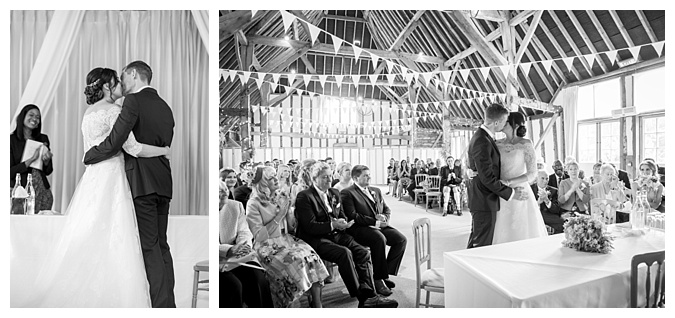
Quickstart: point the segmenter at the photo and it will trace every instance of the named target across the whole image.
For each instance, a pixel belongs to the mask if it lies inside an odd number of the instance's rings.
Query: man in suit
[[[557,189],[548,185],[549,180],[549,176],[545,170],[539,170],[535,182],[531,187],[536,199],[545,224],[553,228],[555,234],[562,233],[563,231],[563,225],[565,220],[561,217],[561,211],[558,204],[558,196]]]
[[[500,154],[495,142],[495,133],[501,131],[505,126],[509,113],[508,109],[499,104],[492,104],[485,109],[484,122],[475,132],[468,146],[469,164],[469,169],[473,171],[473,179],[470,183],[469,208],[472,218],[472,227],[468,245],[468,249],[492,244],[496,214],[500,210],[499,198],[506,200],[516,199],[521,200],[527,199],[527,193],[520,186],[513,189],[502,183],[499,178],[501,174],[500,159]]]
[[[147,278],[149,283],[152,307],[176,307],[173,290],[175,284],[173,262],[166,236],[170,201],[172,197],[172,181],[170,163],[166,157],[136,158],[125,153],[125,169],[133,198]],[[97,163],[109,158],[120,151],[130,132],[133,132],[138,142],[163,147],[171,145],[175,123],[171,109],[150,85],[152,77],[152,69],[144,61],[133,61],[121,71],[121,85],[125,98],[122,110],[109,135],[100,145],[93,147],[85,154],[84,163],[88,165]]]
[[[246,209],[248,200],[252,192],[252,188],[250,187],[250,183],[253,178],[253,171],[244,169],[241,173],[240,178],[241,185],[235,188],[232,192],[233,199],[242,203],[244,209]]]
[[[352,236],[344,231],[353,225],[354,221],[347,222],[341,204],[338,190],[330,187],[332,176],[332,170],[328,164],[319,162],[313,165],[310,173],[314,184],[298,194],[295,205],[295,211],[298,222],[296,236],[309,244],[322,259],[336,263],[339,271],[351,296],[359,298],[359,307],[397,307],[398,303],[394,300],[378,296],[375,292],[373,281],[373,270],[370,253],[366,248],[356,242]]]
[[[561,160],[555,160],[552,166],[554,173],[549,176],[548,185],[557,189],[559,187],[560,181],[564,180],[569,178],[569,174],[565,171]]]
[[[389,225],[391,213],[389,208],[383,200],[380,190],[375,187],[369,187],[370,175],[369,167],[362,165],[354,165],[351,175],[355,183],[341,191],[340,195],[345,214],[350,221],[354,219],[355,223],[348,231],[359,243],[370,247],[372,261],[374,268],[375,290],[383,296],[391,293],[390,288],[394,288],[395,284],[389,279],[389,275],[397,275],[406,246],[407,240],[403,234]],[[390,248],[389,253],[385,251],[387,244]]]

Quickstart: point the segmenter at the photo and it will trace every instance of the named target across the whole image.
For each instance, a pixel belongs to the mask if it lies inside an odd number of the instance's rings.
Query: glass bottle
[[[26,213],[27,215],[31,215],[35,214],[35,198],[36,194],[34,188],[32,184],[32,175],[28,174],[27,178],[27,182],[26,189],[28,196],[26,199]]]
[[[25,192],[18,189],[24,189],[21,185],[21,177],[19,173],[16,174],[15,184],[11,194],[11,214],[25,214],[25,197],[21,197],[17,196],[18,192]]]
[[[647,201],[644,192],[638,191],[636,195],[635,204],[631,212],[630,219],[631,229],[642,229],[645,227],[646,215],[649,210],[649,206]]]

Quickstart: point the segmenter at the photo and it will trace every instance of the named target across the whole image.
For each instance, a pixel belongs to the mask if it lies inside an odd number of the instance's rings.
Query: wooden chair
[[[418,195],[420,194],[424,194],[425,190],[422,185],[426,180],[428,176],[427,174],[418,174],[416,175],[415,176],[415,182],[416,187],[413,191],[414,195],[414,203],[415,207],[418,202]]]
[[[439,209],[443,210],[440,204],[440,199],[442,195],[440,191],[440,176],[428,176],[426,180],[427,182],[427,186],[425,198],[425,211],[427,211],[430,197],[436,197],[439,203]]]
[[[208,282],[209,284],[209,279],[200,280],[199,278],[200,272],[209,272],[209,264],[208,260],[204,260],[199,262],[195,264],[193,268],[194,272],[193,286],[192,295],[192,303],[191,307],[196,309],[198,291],[209,291]],[[202,284],[202,286],[199,285]]]
[[[553,235],[555,233],[555,229],[552,227],[548,225],[545,225],[545,226],[547,230],[548,235]]]
[[[429,303],[430,292],[444,293],[444,268],[431,268],[431,261],[430,220],[427,218],[422,218],[414,221],[412,226],[414,238],[414,249],[416,276],[416,297],[415,308],[419,308],[419,306],[443,308],[445,306],[439,305],[434,305]],[[426,302],[422,304],[420,302],[421,290],[426,290]],[[427,263],[426,270],[423,271],[422,266],[425,262]]]
[[[631,308],[638,308],[638,298],[640,286],[638,282],[638,266],[644,263],[646,266],[646,275],[644,284],[645,292],[645,307],[650,308],[661,308],[665,307],[665,251],[658,251],[649,253],[634,255],[631,261],[631,276],[630,280],[631,284]],[[652,269],[654,263],[658,264],[656,273],[652,280]],[[654,282],[654,291],[651,290],[652,281]],[[653,297],[653,301],[649,300]]]

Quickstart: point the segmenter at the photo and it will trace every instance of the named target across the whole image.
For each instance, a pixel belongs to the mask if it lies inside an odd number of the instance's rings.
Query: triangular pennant
[[[573,62],[575,57],[573,56],[571,57],[564,58],[562,59],[567,68],[569,72],[572,72],[572,68]]]
[[[271,92],[274,93],[278,85],[277,83],[268,82],[270,86]]]
[[[375,68],[377,68],[379,58],[380,57],[376,55],[371,53],[371,57],[374,69]]]
[[[369,75],[370,80],[372,85],[376,85],[376,83],[378,78],[378,74],[373,74]]]
[[[339,38],[334,35],[331,35],[332,37],[334,48],[335,54],[339,54],[338,53],[343,42],[343,40]]]
[[[285,33],[286,32],[288,32],[288,30],[291,25],[295,19],[296,17],[292,14],[286,11],[282,10],[280,10],[284,26]]]
[[[614,64],[616,60],[617,52],[617,50],[614,50],[610,51],[604,52],[607,57],[612,65],[613,64]]]
[[[341,87],[344,76],[345,75],[334,75],[335,79],[337,83],[338,87]]]
[[[655,49],[659,57],[661,56],[665,42],[663,41],[659,41],[661,42],[652,43],[653,48]]]
[[[505,78],[507,78],[509,74],[511,66],[511,65],[506,64],[508,65],[503,65],[499,67],[503,74]]]
[[[393,62],[389,60],[385,60],[386,62],[387,67],[389,72],[391,73],[393,70],[394,63]]]
[[[420,73],[415,71],[412,71],[412,79],[414,79],[417,83]]]
[[[255,80],[258,87],[258,89],[260,89],[263,83],[263,79],[262,78],[259,78],[255,79]]]
[[[637,60],[639,56],[639,53],[641,46],[635,46],[637,47],[633,47],[629,48],[629,50],[634,58]]]
[[[545,60],[541,62],[544,68],[548,75],[549,74],[550,74],[551,67],[553,62],[553,60]]]
[[[357,87],[358,87],[360,80],[360,75],[358,74],[352,74],[351,76],[353,83],[354,86]]]
[[[254,17],[259,10],[251,10],[252,14],[252,19]]]
[[[244,71],[242,76],[241,74],[240,77],[240,78],[243,85],[246,85],[248,82],[249,78],[251,74],[251,72]]]
[[[295,73],[287,73],[289,74],[284,74],[286,75],[288,80],[288,84],[289,86],[292,85],[295,79],[296,75]]]
[[[389,86],[393,86],[396,75],[394,74],[388,74],[386,75],[389,85]]]
[[[320,84],[321,84],[322,88],[323,88],[327,78],[327,75],[318,75]]]
[[[429,72],[427,73],[423,73],[421,74],[425,81],[427,85],[431,84],[431,79],[433,78],[434,74],[434,73]]]
[[[403,66],[399,65],[399,66],[401,70],[401,74],[404,74],[408,72],[408,68],[407,68]]]
[[[311,43],[313,44],[317,39],[320,31],[322,30],[312,24],[308,23],[307,24],[309,27],[309,31],[311,39]]]
[[[263,114],[266,114],[268,111],[268,107],[261,107],[260,109]]]
[[[311,80],[312,75],[310,74],[303,74],[302,77],[306,88],[309,84]]]
[[[404,78],[405,80],[410,86],[413,74],[406,72],[407,73],[402,73],[404,74]]]
[[[275,84],[278,83],[281,74],[275,73],[273,73],[272,76],[273,81]]]
[[[259,106],[251,106],[251,109],[254,113],[258,111]]]
[[[590,67],[592,67],[595,60],[595,54],[592,53],[592,54],[583,55],[583,56],[586,60]]]
[[[470,69],[460,69],[459,72],[464,81],[464,82],[468,82],[469,78]]]
[[[445,82],[449,82],[451,78],[452,71],[448,70],[446,71],[442,71],[441,74],[442,77]]]
[[[237,74],[237,71],[235,70],[230,70],[228,71],[229,75],[231,81],[234,81]]]
[[[480,70],[484,80],[487,80],[489,75],[490,67],[481,67]]]
[[[259,72],[258,74],[258,78],[262,79],[263,80],[264,80],[267,74],[268,73]]]
[[[357,61],[362,52],[362,49],[355,45],[352,45],[352,46],[354,53],[354,59]]]
[[[530,69],[532,65],[533,64],[529,62],[527,63],[522,63],[520,64],[523,71],[523,74],[527,77],[529,73]]]

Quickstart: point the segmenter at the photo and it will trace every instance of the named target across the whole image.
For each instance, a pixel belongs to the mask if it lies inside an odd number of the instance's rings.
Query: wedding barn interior
[[[489,307],[665,307],[665,174],[666,170],[665,79],[665,11],[641,10],[219,10],[220,300],[220,307],[400,307],[484,308]]]

